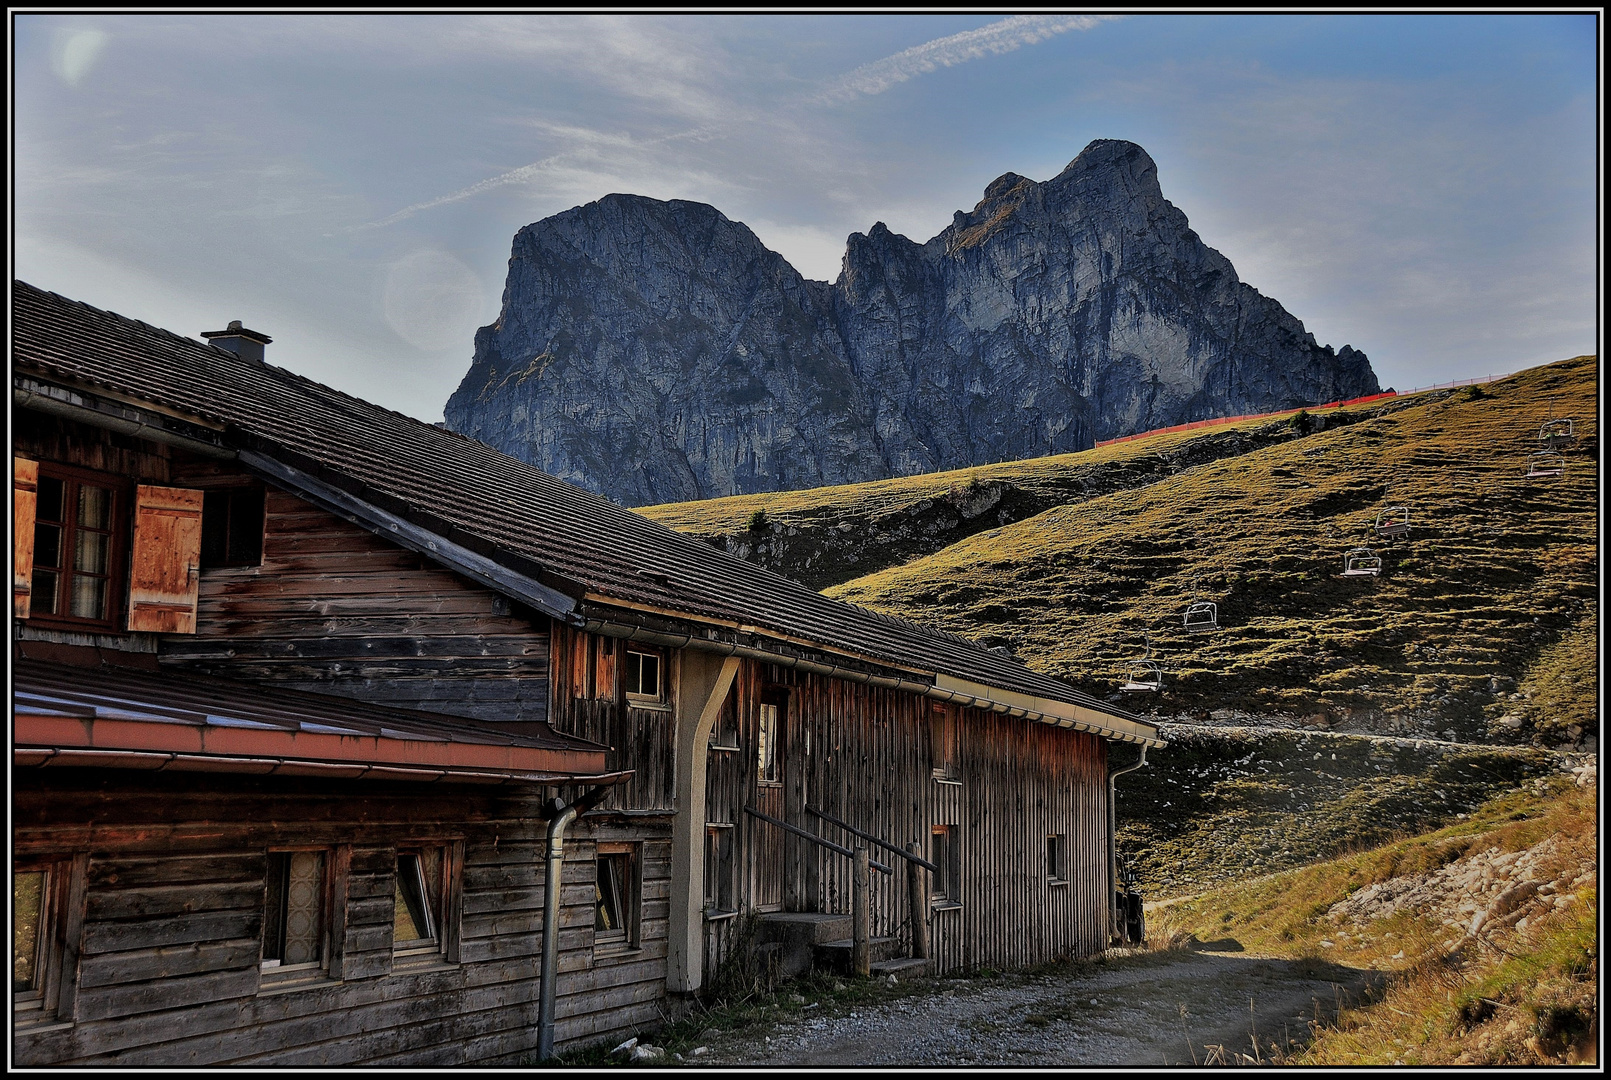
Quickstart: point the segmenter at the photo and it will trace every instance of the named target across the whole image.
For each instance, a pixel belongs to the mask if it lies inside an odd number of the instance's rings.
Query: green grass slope
[[[1126,699],[1129,707],[1177,715],[1229,709],[1303,717],[1310,723],[1479,741],[1556,741],[1570,728],[1539,692],[1522,686],[1540,663],[1572,666],[1580,679],[1592,657],[1598,558],[1597,365],[1590,356],[1529,370],[1497,383],[1394,400],[1351,423],[1185,469],[1155,482],[1051,509],[1019,522],[982,531],[937,553],[825,590],[834,596],[1013,649],[1030,665],[1109,698],[1149,639],[1167,674],[1164,693]],[[1574,417],[1579,437],[1560,480],[1528,480],[1524,474],[1541,424],[1551,415]],[[1411,507],[1409,537],[1383,542],[1371,532],[1377,511],[1392,503]],[[1203,635],[1184,632],[1181,615],[1194,596],[1217,604],[1220,629]],[[1341,578],[1346,552],[1363,543],[1383,557],[1380,577]],[[1151,439],[1108,449],[1144,456]]]
[[[1368,409],[1358,407],[1313,414],[1301,428],[1289,417],[1241,422],[1050,457],[804,491],[756,494],[638,508],[639,513],[820,590],[940,551],[979,532],[1026,519],[1053,508],[1149,484],[1202,464],[1299,438],[1310,431],[1346,424],[1371,415]],[[764,516],[763,527],[750,527],[757,514]]]

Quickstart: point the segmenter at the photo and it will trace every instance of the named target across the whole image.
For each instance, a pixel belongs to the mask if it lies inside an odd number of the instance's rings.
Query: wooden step
[[[854,944],[850,937],[822,943],[817,948],[820,964],[845,973],[850,970]],[[874,964],[894,959],[901,950],[903,944],[898,937],[873,937],[869,943],[870,962]]]

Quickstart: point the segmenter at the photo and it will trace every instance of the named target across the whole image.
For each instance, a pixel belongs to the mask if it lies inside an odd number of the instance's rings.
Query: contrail
[[[1075,15],[1018,15],[973,30],[930,41],[857,68],[844,76],[817,98],[818,102],[835,103],[848,101],[858,96],[878,94],[900,83],[940,67],[949,67],[986,56],[1009,52],[1073,30],[1090,30],[1102,22],[1123,16],[1079,14]]]
[[[554,155],[481,181],[455,192],[408,206],[382,219],[349,227],[345,232],[384,227],[434,207],[459,201],[498,187],[526,182],[567,161],[584,156],[586,151],[571,150]],[[712,127],[708,126],[675,133],[643,142],[642,146],[651,146],[684,139],[700,137],[709,133]],[[629,136],[601,138],[595,137],[593,141],[631,149],[633,142]]]

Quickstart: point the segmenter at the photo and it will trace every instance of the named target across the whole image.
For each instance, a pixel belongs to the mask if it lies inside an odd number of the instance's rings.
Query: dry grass
[[[1590,882],[1576,891],[1576,903],[1533,920],[1525,932],[1507,934],[1481,947],[1465,940],[1451,949],[1448,929],[1430,913],[1399,914],[1344,931],[1324,917],[1331,907],[1364,886],[1403,875],[1428,873],[1484,848],[1521,851],[1550,836],[1556,839],[1558,864],[1544,870],[1565,872],[1596,855],[1597,792],[1557,783],[1538,796],[1516,792],[1495,800],[1458,825],[1294,871],[1230,885],[1170,905],[1154,913],[1148,935],[1164,940],[1237,938],[1245,947],[1293,957],[1307,957],[1394,972],[1384,989],[1358,1005],[1326,1013],[1301,1051],[1272,1049],[1277,1063],[1305,1065],[1432,1064],[1541,1064],[1582,1061],[1591,1050],[1597,1023],[1597,887]]]
[[[1489,386],[1396,400],[1361,422],[1204,464],[1158,482],[1050,510],[1028,520],[979,533],[934,555],[826,590],[828,594],[1012,648],[1032,665],[1106,697],[1150,636],[1167,669],[1166,691],[1154,705],[1166,712],[1223,707],[1352,721],[1361,712],[1400,730],[1506,741],[1552,731],[1533,719],[1519,731],[1494,725],[1530,669],[1563,635],[1584,624],[1597,591],[1598,525],[1594,358],[1586,357],[1538,368]],[[1561,480],[1530,483],[1523,474],[1539,426],[1551,410],[1576,417],[1582,438]],[[1389,504],[1410,506],[1413,530],[1405,540],[1382,542],[1371,535],[1376,512]],[[1182,612],[1194,596],[1217,603],[1221,630],[1196,636],[1182,631]],[[1386,563],[1380,578],[1340,578],[1346,551],[1368,542]]]

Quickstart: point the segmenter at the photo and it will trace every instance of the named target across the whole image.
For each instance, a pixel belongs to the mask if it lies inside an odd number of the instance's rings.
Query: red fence
[[[1395,391],[1390,391],[1342,401],[1335,401],[1317,405],[1260,414],[1249,414],[1216,418],[1167,427],[1096,442],[1094,447],[1101,447],[1167,433],[1198,429],[1253,419],[1291,415],[1304,410],[1315,411],[1367,403],[1400,395]],[[1510,377],[1509,375],[1490,375],[1483,377],[1463,379],[1416,388],[1405,393],[1410,394],[1487,383]]]

